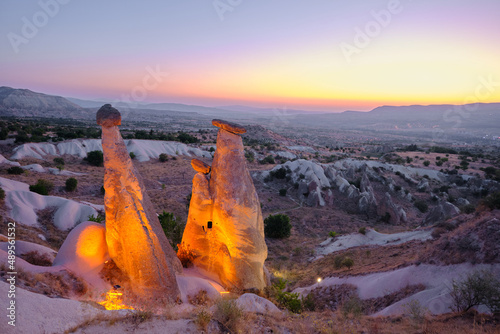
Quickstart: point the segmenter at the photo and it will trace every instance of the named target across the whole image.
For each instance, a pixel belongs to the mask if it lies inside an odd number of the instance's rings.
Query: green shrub
[[[274,297],[281,307],[283,307],[289,310],[294,313],[300,313],[302,310],[302,301],[299,297],[298,293],[285,292],[284,290],[286,286],[287,282],[286,280],[280,278],[279,280],[272,285],[271,290],[272,296]]]
[[[216,308],[213,317],[215,319],[225,326],[232,332],[236,333],[238,328],[239,323],[243,315],[243,310],[237,305],[235,300],[230,300],[220,299],[216,304]]]
[[[35,185],[30,185],[29,188],[30,191],[37,193],[41,195],[49,195],[49,194],[53,189],[53,183],[47,180],[41,179],[39,179]]]
[[[7,169],[8,174],[17,175],[23,174],[25,170],[18,166],[14,166]]]
[[[427,167],[428,166],[430,165],[430,161],[429,160],[425,160],[423,163],[423,165]]]
[[[345,301],[343,303],[341,307],[341,310],[344,316],[345,317],[349,317],[347,316],[351,315],[357,318],[357,317],[361,316],[363,312],[363,308],[361,299],[356,295],[353,295]]]
[[[331,231],[328,233],[329,237],[334,238],[338,236],[338,233],[334,231]]]
[[[248,162],[252,163],[255,159],[254,153],[251,151],[245,151],[245,158],[246,158]]]
[[[57,157],[53,159],[53,162],[57,165],[65,165],[65,163],[64,159],[60,157]]]
[[[341,256],[336,256],[334,259],[334,268],[337,270],[341,268],[342,268],[342,263],[344,258]]]
[[[104,159],[102,151],[95,150],[95,151],[88,152],[87,156],[85,159],[90,165],[97,166],[103,166]]]
[[[492,210],[496,209],[500,209],[500,192],[496,192],[489,195],[481,201],[481,204],[485,205],[487,207]]]
[[[287,174],[287,170],[284,168],[282,167],[274,171],[270,171],[270,176],[277,179],[285,179]]]
[[[472,204],[468,204],[460,208],[462,212],[467,213],[465,214],[470,214],[475,212],[475,206]]]
[[[175,251],[179,250],[177,245],[181,243],[184,226],[179,223],[173,213],[163,211],[163,213],[158,216],[160,223],[165,234],[171,245]]]
[[[485,305],[489,308],[491,312],[496,313],[500,312],[500,280],[492,272],[483,270],[470,273],[466,278],[461,281],[453,280],[450,294],[453,304],[452,310],[459,312],[463,312],[467,311],[473,307],[481,305]]]
[[[88,216],[87,220],[90,221],[96,222],[99,223],[103,223],[101,222],[105,221],[105,217],[100,214],[99,214],[96,216],[92,215]]]
[[[67,191],[71,192],[76,190],[78,182],[76,178],[70,177],[72,178],[68,178],[65,183],[65,187],[66,191]]]
[[[290,221],[288,216],[283,214],[279,214],[275,215],[271,215],[267,217],[264,221],[264,228],[265,236],[271,238],[278,238],[276,239],[288,238],[290,235],[292,226],[289,221]]]
[[[0,200],[4,200],[6,195],[6,194],[3,188],[0,187]]]
[[[164,153],[161,153],[159,156],[159,160],[160,162],[164,162],[168,161],[168,155]]]
[[[287,193],[287,189],[283,189],[285,188],[279,190],[279,195],[284,197],[284,195],[285,197]]]
[[[428,309],[422,306],[418,300],[414,299],[402,305],[404,310],[404,312],[410,319],[415,327],[417,327],[421,325],[425,318],[426,313],[428,313]]]
[[[273,156],[271,155],[266,156],[264,159],[263,159],[259,161],[261,164],[275,164],[275,161]]]
[[[302,298],[302,301],[301,299],[303,309],[307,311],[315,311],[316,307],[315,298],[313,294],[311,293],[310,293],[306,295],[308,296]]]
[[[130,152],[129,155],[132,160],[136,158],[136,156],[134,152]]]
[[[342,265],[348,268],[349,271],[351,268],[354,264],[354,260],[351,258],[346,256],[343,260],[342,263]]]
[[[414,202],[414,206],[421,212],[424,213],[428,211],[428,206],[426,202],[422,200],[417,200]]]
[[[201,310],[196,316],[195,320],[194,321],[198,328],[203,331],[206,332],[208,324],[209,324],[212,319],[212,315],[206,310]]]
[[[362,227],[360,228],[359,228],[358,232],[361,234],[365,235],[366,233],[366,227]]]

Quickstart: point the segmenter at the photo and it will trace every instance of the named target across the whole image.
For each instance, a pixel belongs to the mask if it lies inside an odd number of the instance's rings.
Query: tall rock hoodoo
[[[132,290],[142,301],[151,301],[155,300],[176,301],[180,296],[175,274],[182,272],[182,267],[167,239],[162,229],[152,204],[144,189],[142,180],[131,160],[118,128],[121,123],[121,114],[108,103],[97,111],[97,124],[102,125],[102,142],[105,172],[104,180],[106,221],[106,241],[110,256],[120,270],[125,273],[130,280]]]
[[[263,289],[266,285],[266,278],[264,272],[264,262],[267,257],[267,248],[264,237],[264,227],[260,204],[253,182],[246,166],[246,161],[242,139],[239,135],[246,132],[244,128],[238,125],[219,120],[213,120],[212,124],[220,128],[217,137],[217,147],[211,167],[199,161],[192,161],[193,168],[199,172],[194,176],[192,194],[187,224],[182,239],[183,246],[194,252],[197,256],[193,261],[196,266],[215,276],[227,289]]]

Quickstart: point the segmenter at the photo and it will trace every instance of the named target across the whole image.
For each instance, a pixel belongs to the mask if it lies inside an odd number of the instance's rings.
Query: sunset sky
[[[381,105],[394,105],[487,102],[500,102],[500,0],[464,0],[348,1],[322,0],[310,1],[288,0],[137,1],[57,0],[25,1],[5,0],[0,2],[0,85],[29,89],[44,93],[89,99],[113,100],[130,98],[140,102],[171,102],[215,106],[238,104],[259,107],[273,107],[329,111],[368,110]]]

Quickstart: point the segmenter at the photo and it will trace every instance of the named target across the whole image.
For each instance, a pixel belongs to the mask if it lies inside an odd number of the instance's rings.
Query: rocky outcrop
[[[100,108],[97,114],[97,123],[102,126],[102,142],[105,172],[104,180],[106,221],[106,240],[110,257],[121,271],[129,278],[134,294],[143,301],[175,301],[181,296],[177,284],[175,274],[182,272],[182,267],[167,239],[162,229],[152,204],[146,192],[141,178],[133,164],[117,126],[120,122],[120,113],[108,104]]]
[[[182,240],[182,247],[189,249],[197,255],[193,262],[198,267],[215,276],[227,289],[263,289],[267,284],[264,272],[264,262],[267,257],[267,248],[264,237],[264,227],[260,204],[253,182],[247,169],[242,140],[238,133],[244,133],[245,129],[237,125],[214,119],[213,124],[220,127],[217,138],[217,149],[215,153],[210,176],[198,172],[193,179],[193,188],[188,219]]]
[[[191,162],[191,164],[194,170],[200,173],[205,174],[209,174],[211,169],[211,168],[209,165],[198,159],[192,159]]]
[[[213,125],[234,134],[241,134],[246,133],[246,129],[243,127],[239,125],[222,120],[219,119],[215,119],[211,121]]]
[[[360,197],[358,203],[358,208],[361,213],[365,213],[369,216],[372,216],[377,210],[377,201],[375,196],[374,191],[368,178],[367,173],[364,173],[360,183],[360,191],[361,189]]]
[[[389,221],[388,222],[395,225],[406,222],[406,212],[401,208],[394,204],[391,197],[389,193],[386,192],[383,198],[378,206],[378,212],[379,216],[384,217],[388,217]]]
[[[53,263],[53,266],[61,265],[68,269],[77,275],[85,279],[89,276],[96,275],[103,267],[105,261],[109,259],[107,246],[105,236],[105,229],[104,225],[88,221],[79,224],[70,232],[58,252]]]
[[[431,210],[424,220],[424,224],[434,224],[445,220],[453,217],[459,214],[460,210],[454,205],[446,201],[442,201],[435,207]]]

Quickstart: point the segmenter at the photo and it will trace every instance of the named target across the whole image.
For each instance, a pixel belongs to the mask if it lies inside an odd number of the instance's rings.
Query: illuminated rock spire
[[[118,128],[121,123],[121,114],[108,103],[100,108],[97,114],[97,124],[102,125],[102,142],[105,172],[104,180],[106,221],[106,242],[108,246],[110,256],[118,267],[127,275],[130,280],[132,291],[141,299],[147,301],[159,300],[168,301],[176,301],[180,295],[175,274],[182,272],[182,267],[167,239],[162,229],[152,204],[146,192],[141,178],[132,162]]]
[[[184,246],[189,248],[199,256],[193,261],[196,266],[205,270],[216,277],[226,288],[251,289],[263,289],[266,285],[266,278],[264,272],[264,262],[267,257],[267,247],[265,243],[263,220],[259,200],[253,182],[246,166],[246,162],[242,140],[239,134],[246,132],[243,127],[220,120],[215,120],[211,123],[220,128],[217,137],[217,147],[211,168],[200,169],[198,161],[191,164],[198,171],[193,180],[193,188],[188,219],[182,240]],[[203,173],[211,171],[210,176]]]

